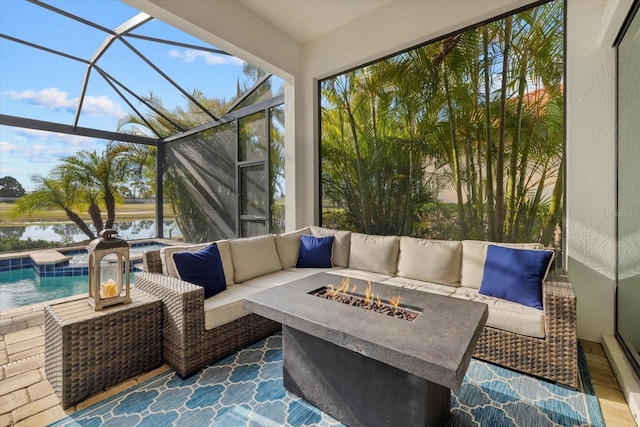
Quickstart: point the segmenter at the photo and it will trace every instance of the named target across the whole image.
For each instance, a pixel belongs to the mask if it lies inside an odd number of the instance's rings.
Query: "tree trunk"
[[[451,150],[450,154],[451,158],[451,164],[457,196],[457,211],[458,223],[460,227],[461,236],[466,239],[467,235],[467,227],[465,215],[460,172],[459,165],[459,158],[456,133],[456,129],[453,105],[449,88],[448,75],[446,71],[446,67],[443,61],[443,80],[447,104],[449,112],[449,120],[451,135]]]
[[[505,17],[504,40],[504,46],[502,72],[502,84],[501,89],[500,112],[499,135],[498,150],[496,162],[496,238],[500,242],[504,241],[505,204],[504,189],[504,162],[506,131],[507,88],[512,25],[512,16]]]
[[[112,229],[115,221],[115,196],[111,193],[105,193],[104,198],[106,208],[107,212],[107,220],[105,226],[106,229]]]
[[[484,205],[483,178],[482,170],[481,141],[481,135],[480,126],[479,123],[476,129],[477,150],[476,154],[477,156],[477,173],[478,177],[477,178],[478,198],[476,202],[477,203],[478,217],[478,225],[481,225],[484,219]]]
[[[491,133],[492,129],[491,110],[490,67],[488,56],[488,46],[489,42],[488,27],[486,24],[483,28],[483,42],[484,64],[484,79],[485,101],[485,116],[486,138],[486,179],[488,228],[489,240],[496,240],[495,199],[493,183],[493,169],[492,165],[493,159],[492,140]]]
[[[356,153],[356,167],[358,178],[358,183],[360,194],[360,202],[362,203],[363,223],[364,227],[363,232],[368,233],[372,231],[370,230],[371,224],[371,216],[368,204],[370,202],[369,197],[365,189],[365,178],[362,169],[362,160],[355,119],[351,110],[347,97],[345,95],[344,104],[348,115],[350,128],[352,135],[355,153]]]
[[[96,230],[96,233],[98,233],[104,229],[104,224],[101,215],[101,211],[98,205],[94,203],[91,203],[87,211],[91,218],[94,226]]]
[[[78,214],[70,210],[71,209],[64,208],[64,210],[70,220],[73,221],[90,240],[94,240],[96,237],[87,224],[82,220]]]
[[[554,244],[555,227],[560,221],[561,206],[562,202],[564,165],[562,161],[561,162],[558,172],[557,178],[552,195],[549,211],[549,221],[544,225],[544,229],[541,241],[545,246],[550,246]]]
[[[517,219],[517,207],[524,196],[523,194],[516,192],[516,184],[518,172],[518,164],[520,137],[522,130],[523,108],[524,96],[526,88],[526,55],[523,54],[519,77],[517,112],[517,120],[516,129],[513,136],[510,163],[507,200],[509,201],[508,217],[507,224],[510,240],[515,241],[517,233],[516,225]]]

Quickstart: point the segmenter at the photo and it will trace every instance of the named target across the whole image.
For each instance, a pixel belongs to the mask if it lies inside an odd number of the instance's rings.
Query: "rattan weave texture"
[[[236,346],[236,340],[258,340],[279,328],[274,322],[256,315],[251,315],[205,333],[204,328],[203,296],[198,287],[171,277],[163,276],[159,251],[151,251],[144,254],[144,263],[146,274],[137,274],[135,286],[165,301],[165,360],[178,371],[181,377],[189,376],[205,365],[223,357]],[[576,306],[576,297],[566,275],[550,271],[549,277],[543,285],[543,302],[545,313],[545,338],[535,338],[485,326],[474,353],[474,357],[576,389],[579,387]]]
[[[192,375],[204,367],[271,335],[282,328],[280,324],[255,314],[250,314],[239,319],[209,330],[205,330],[204,315],[204,292],[202,287],[169,276],[161,275],[162,270],[159,251],[150,251],[144,254],[143,261],[145,272],[136,274],[134,282],[134,287],[163,300],[163,323],[164,359],[176,372],[183,379]]]
[[[575,389],[579,388],[576,306],[576,297],[566,275],[551,272],[543,287],[543,303],[545,314],[545,339],[535,338],[485,326],[474,353],[474,357],[570,387]]]
[[[45,307],[45,371],[46,375],[64,409],[84,400],[88,397],[133,376],[159,367],[163,362],[162,345],[162,302],[158,299],[132,289],[131,294],[133,301],[129,304],[111,306],[95,312],[86,299],[82,299]]]

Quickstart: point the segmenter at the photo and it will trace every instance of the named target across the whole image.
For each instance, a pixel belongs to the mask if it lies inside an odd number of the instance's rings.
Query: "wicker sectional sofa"
[[[169,247],[144,253],[145,272],[136,274],[134,287],[163,300],[164,359],[184,379],[205,366],[272,334],[280,328],[279,324],[244,310],[242,304],[244,296],[322,271],[402,287],[487,303],[489,310],[488,320],[474,353],[474,357],[578,389],[576,317],[576,298],[566,276],[550,269],[542,285],[542,310],[479,293],[489,245],[526,249],[543,249],[537,244],[496,244],[478,241],[441,241],[395,236],[377,236],[311,226],[290,233],[217,241],[227,289],[205,300],[202,287],[180,279],[172,256],[175,252],[200,250],[208,244]],[[333,236],[332,268],[295,268],[302,234],[320,237]]]

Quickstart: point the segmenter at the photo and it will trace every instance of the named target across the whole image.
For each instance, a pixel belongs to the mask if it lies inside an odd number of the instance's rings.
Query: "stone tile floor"
[[[123,382],[73,407],[63,410],[58,399],[46,378],[44,370],[44,304],[36,304],[25,308],[9,310],[0,313],[0,427],[10,426],[23,427],[42,427],[106,398],[129,388],[170,369],[167,365]],[[600,344],[582,341],[582,345],[586,352],[589,366],[602,409],[606,424],[612,426],[636,426]]]
[[[37,304],[21,309],[14,309],[0,313],[0,427],[13,426],[41,427],[60,419],[67,415],[120,392],[161,373],[170,369],[167,365],[123,382],[73,407],[63,410],[58,399],[46,378],[44,370],[44,304]]]

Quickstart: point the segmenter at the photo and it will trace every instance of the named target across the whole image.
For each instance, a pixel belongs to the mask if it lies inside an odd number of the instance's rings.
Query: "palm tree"
[[[87,237],[92,240],[96,238],[94,233],[75,211],[86,204],[83,200],[83,190],[77,183],[68,178],[57,179],[53,176],[47,177],[40,175],[34,175],[32,180],[36,186],[35,190],[17,200],[16,204],[11,213],[13,217],[26,213],[30,213],[37,210],[62,209],[66,214],[70,220],[74,222]],[[96,204],[89,204],[89,213],[93,217],[92,211],[99,210]]]
[[[79,151],[76,155],[63,158],[59,167],[60,173],[82,187],[99,193],[107,212],[107,220],[104,228],[112,228],[115,221],[115,212],[116,202],[121,198],[119,187],[127,182],[132,173],[130,159],[124,155],[121,146],[109,144],[103,153],[84,151]]]
[[[406,173],[415,188],[429,189],[434,193],[450,189],[454,196],[453,210],[444,204],[434,204],[445,216],[457,211],[457,238],[526,241],[545,239],[558,223],[561,197],[562,129],[561,113],[562,103],[562,2],[548,3],[472,30],[394,56],[321,82],[322,106],[321,119],[322,195],[345,209],[346,216],[361,232],[381,232],[384,220],[377,216],[389,202],[411,209],[412,221],[426,212],[434,212],[434,208],[416,209],[393,195],[384,184],[395,173],[396,179]],[[533,97],[532,84],[543,90],[545,97]],[[405,156],[414,156],[408,169],[400,168]],[[418,195],[407,187],[407,194]]]

